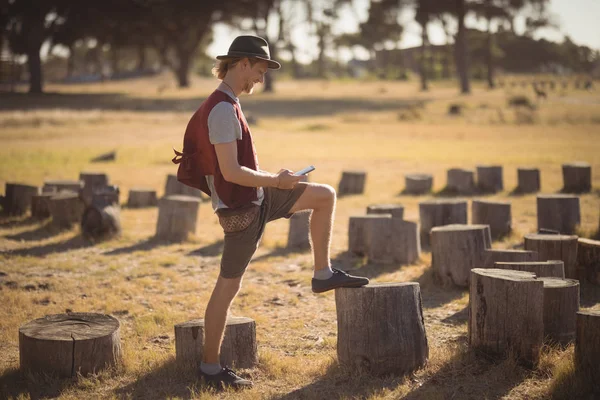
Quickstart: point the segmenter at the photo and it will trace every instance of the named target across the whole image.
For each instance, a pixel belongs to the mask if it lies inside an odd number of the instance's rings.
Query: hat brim
[[[281,64],[279,62],[270,59],[263,56],[258,55],[249,53],[234,53],[236,54],[221,55],[216,57],[216,59],[221,60],[244,57],[252,58],[256,58],[262,60],[267,61],[269,69],[277,70],[281,68]]]

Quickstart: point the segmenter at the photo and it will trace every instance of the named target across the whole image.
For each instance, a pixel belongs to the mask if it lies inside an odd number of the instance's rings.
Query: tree
[[[466,94],[470,94],[469,68],[468,47],[466,34],[465,19],[467,11],[466,0],[454,0],[454,10],[458,24],[458,28],[455,43],[455,50],[456,66],[460,84],[461,93]]]

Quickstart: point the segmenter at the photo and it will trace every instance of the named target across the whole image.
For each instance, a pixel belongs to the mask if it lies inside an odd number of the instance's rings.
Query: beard
[[[253,85],[252,81],[247,81],[244,86],[242,91],[248,94],[252,94],[254,87],[254,83]]]

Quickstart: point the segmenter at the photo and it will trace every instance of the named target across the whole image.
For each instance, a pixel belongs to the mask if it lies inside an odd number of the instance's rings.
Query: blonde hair
[[[220,80],[224,79],[228,71],[237,65],[240,61],[244,59],[243,57],[234,57],[221,60],[217,60],[214,67],[212,69],[212,74]],[[251,67],[253,67],[257,62],[262,61],[256,58],[252,58],[248,57]]]

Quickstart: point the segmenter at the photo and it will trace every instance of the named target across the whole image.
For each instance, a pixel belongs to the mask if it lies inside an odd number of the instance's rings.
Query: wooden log
[[[411,264],[418,260],[421,252],[418,224],[414,222],[401,220],[402,219],[392,218],[392,252],[394,261],[401,264]]]
[[[381,283],[371,284],[358,288],[343,288],[335,290],[338,334],[337,351],[339,363],[353,368],[363,370],[375,375],[395,373],[407,374],[427,363],[429,351],[424,322],[419,284],[414,282],[406,283]]]
[[[157,198],[156,191],[151,189],[141,188],[133,188],[129,190],[127,206],[129,208],[137,208],[152,207],[157,205]]]
[[[447,171],[447,185],[446,189],[450,191],[455,192],[459,194],[471,194],[475,191],[474,172],[475,171],[463,169],[458,168],[454,168]]]
[[[186,240],[189,233],[195,233],[200,199],[195,197],[179,195],[162,197],[159,202],[159,214],[157,222],[156,237],[171,241],[182,241]]]
[[[481,267],[484,268],[495,268],[494,265],[497,262],[533,262],[538,260],[538,254],[533,251],[523,250],[501,249],[486,249],[484,252],[484,262]]]
[[[594,391],[600,392],[600,368],[597,367],[600,365],[600,310],[587,310],[577,312],[576,323],[575,356],[575,370],[582,380],[590,383],[593,387]]]
[[[578,276],[582,281],[584,279],[593,284],[600,285],[600,241],[582,238],[578,238],[577,257]]]
[[[367,214],[390,214],[394,218],[398,218],[403,219],[404,213],[404,206],[397,204],[374,204],[367,207]]]
[[[440,227],[435,227],[431,231],[432,267],[436,276],[444,285],[451,284],[463,287],[468,287],[470,275],[471,268],[480,268],[484,263],[484,258],[485,250],[491,248],[491,239],[488,225],[468,225],[454,224]]]
[[[366,227],[366,251],[369,262],[385,264],[389,264],[394,262],[394,256],[392,244],[392,218],[390,214],[373,214],[382,217],[369,220]]]
[[[366,180],[366,171],[343,171],[339,184],[338,189],[338,196],[341,196],[353,194],[360,194],[364,193],[364,191]]]
[[[52,193],[44,193],[32,196],[31,211],[32,217],[39,219],[44,219],[50,217],[50,198],[55,195]]]
[[[538,252],[538,261],[558,260],[562,260],[564,264],[565,277],[571,279],[577,279],[577,244],[578,237],[574,235],[531,234],[527,234],[524,239],[524,249]]]
[[[287,246],[288,249],[310,249],[310,223],[311,211],[301,211],[293,214],[289,220],[289,226]]]
[[[473,200],[472,205],[472,224],[482,224],[490,226],[491,236],[494,240],[499,239],[509,234],[512,230],[511,217],[511,204],[507,202],[480,200]]]
[[[70,191],[75,193],[79,193],[83,188],[83,182],[79,180],[76,181],[72,180],[45,180],[42,189],[42,193],[56,193],[64,191]]]
[[[551,277],[563,279],[565,278],[564,267],[564,262],[560,260],[550,260],[546,261],[522,262],[494,262],[493,268],[531,272],[535,274],[537,278],[544,277]]]
[[[64,377],[71,377],[79,373],[84,376],[92,373],[96,373],[108,367],[118,364],[122,357],[119,328],[119,321],[113,317],[108,315],[89,313],[69,313],[65,314],[51,315],[28,322],[19,328],[19,343],[20,365],[22,371],[31,371]]]
[[[176,175],[171,174],[167,176],[164,196],[181,195],[202,198],[202,192],[198,189],[190,187],[178,181]]]
[[[108,177],[105,173],[89,172],[81,172],[79,176],[79,180],[83,182],[83,188],[81,191],[81,197],[83,201],[86,206],[91,205],[93,194],[104,187],[108,186]]]
[[[477,177],[477,185],[479,189],[483,192],[490,193],[494,193],[503,191],[503,173],[502,166],[488,166],[480,165],[476,167]]]
[[[404,192],[407,194],[420,195],[425,194],[431,192],[433,185],[433,176],[428,174],[406,174],[405,177],[405,188]]]
[[[579,197],[573,195],[559,194],[551,194],[549,195],[537,195],[537,214],[538,230],[545,229],[557,231],[563,234],[573,234],[580,223],[580,204]]]
[[[348,250],[357,255],[366,255],[367,253],[369,242],[368,243],[369,225],[371,221],[381,218],[391,218],[391,216],[386,214],[373,214],[369,215],[352,216],[349,218],[348,237]]]
[[[430,242],[430,232],[432,228],[452,224],[467,224],[467,202],[463,200],[449,200],[430,200],[419,203],[420,227],[420,243],[423,248],[429,248]]]
[[[3,212],[8,215],[14,215],[16,216],[25,214],[26,212],[30,210],[31,206],[32,197],[39,194],[39,187],[17,183],[11,183],[7,182],[5,185],[5,195],[3,201]]]
[[[258,356],[256,338],[256,326],[255,321],[249,318],[241,317],[228,317],[226,323],[225,331],[220,353],[220,362],[222,366],[227,366],[235,368],[251,368],[257,365],[258,361]],[[196,319],[184,323],[176,324],[174,328],[175,332],[176,362],[181,365],[188,365],[198,366],[202,360],[204,336],[204,319]]]
[[[81,222],[81,227],[82,233],[87,239],[102,240],[111,238],[120,234],[121,233],[120,208],[118,204],[108,204],[103,206],[93,205],[87,207],[84,211]]]
[[[547,277],[537,277],[543,282],[544,292],[544,336],[546,341],[563,345],[566,345],[575,340],[576,322],[576,314],[579,310],[579,299],[580,289],[578,280]]]
[[[49,207],[52,218],[52,224],[60,228],[71,228],[74,224],[78,224],[81,220],[84,209],[84,205],[78,194],[70,192],[61,192],[51,197],[49,203]]]
[[[505,356],[512,352],[517,355],[519,361],[528,366],[537,365],[544,336],[544,296],[543,281],[535,279],[534,273],[519,271],[475,268],[471,272],[471,277],[469,293],[469,314],[468,333],[470,346],[474,349],[494,355]]]
[[[515,192],[522,193],[535,193],[539,191],[541,186],[540,172],[538,168],[521,167],[517,169],[517,176],[518,184]]]
[[[566,193],[586,193],[591,191],[591,165],[586,162],[573,162],[573,163],[562,164],[563,184],[563,191]]]

